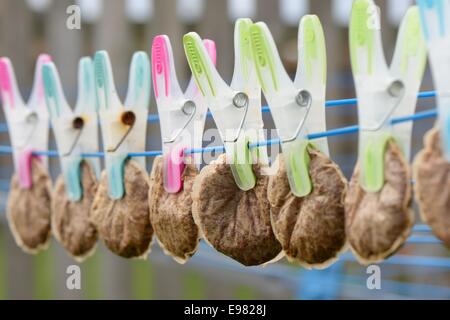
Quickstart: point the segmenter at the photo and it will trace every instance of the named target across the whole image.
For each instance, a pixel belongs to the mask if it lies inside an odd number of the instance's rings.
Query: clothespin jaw
[[[145,143],[148,109],[150,94],[150,63],[147,54],[143,52],[136,52],[133,56],[130,69],[129,84],[127,95],[124,106],[118,96],[115,87],[110,59],[106,51],[99,51],[95,54],[94,63],[94,70],[96,94],[101,126],[102,135],[105,153],[106,172],[108,177],[109,195],[112,199],[121,199],[124,195],[124,165],[130,152],[143,152],[145,148]],[[136,158],[135,160],[145,169],[145,159]]]
[[[185,169],[184,152],[185,149],[190,148],[201,147],[203,130],[207,112],[207,105],[203,96],[199,94],[195,81],[191,81],[185,93],[182,92],[177,79],[171,44],[167,35],[159,35],[154,38],[152,46],[152,70],[153,86],[156,98],[160,120],[164,162],[163,173],[165,190],[169,193],[178,193],[183,188],[182,175]],[[214,63],[216,56],[215,43],[209,40],[204,40],[205,47]]]
[[[303,197],[311,193],[312,187],[308,169],[309,163],[309,156],[307,148],[310,143],[307,139],[307,133],[325,131],[326,127],[325,114],[326,64],[326,52],[323,31],[320,21],[316,16],[308,15],[301,20],[299,30],[299,59],[296,78],[293,83],[283,65],[273,38],[266,24],[259,22],[250,27],[250,31],[254,61],[260,83],[271,110],[282,144],[283,151],[286,161],[286,168],[291,189],[294,195],[298,197]],[[322,152],[328,154],[328,144],[326,138],[317,145]]]
[[[22,188],[31,188],[32,184],[31,167],[31,161],[34,156],[33,152],[37,150],[43,151],[48,149],[48,128],[49,124],[47,111],[45,106],[43,85],[41,73],[42,65],[51,60],[50,56],[42,53],[37,60],[35,72],[33,88],[28,102],[25,104],[19,91],[13,67],[10,60],[4,57],[0,59],[0,87],[3,106],[8,124],[13,150],[13,154],[15,169],[18,174],[20,184]],[[48,160],[45,158],[41,159],[44,166],[48,166]]]
[[[226,149],[227,161],[230,165],[236,182],[240,189],[246,191],[253,189],[256,184],[256,180],[252,166],[252,155],[248,147],[250,139],[246,134],[246,129],[250,129],[248,119],[249,111],[252,106],[251,103],[253,91],[249,90],[249,85],[239,78],[245,74],[242,70],[244,66],[251,67],[249,64],[240,62],[241,67],[235,70],[231,87],[227,85],[217,72],[198,34],[192,32],[185,35],[183,39],[184,47],[188,62],[197,84],[201,92],[207,99],[209,106],[219,130]],[[238,38],[237,43],[246,43],[240,38],[248,34],[243,26],[239,32],[234,33]],[[237,59],[241,59],[245,50],[236,49],[235,52]],[[236,23],[241,26],[245,23],[241,20]]]
[[[447,0],[417,0],[420,11],[423,33],[427,43],[429,56],[435,85],[437,92],[438,111],[439,115],[438,120],[438,125],[440,129],[442,138],[442,148],[446,159],[450,162],[450,80],[449,76],[450,64],[450,2]]]
[[[379,10],[372,0],[354,0],[353,5],[349,31],[351,60],[358,100],[358,111],[360,127],[359,152],[359,161],[361,168],[360,183],[367,192],[378,192],[384,185],[384,155],[386,147],[388,141],[394,140],[400,145],[406,156],[409,156],[412,127],[403,126],[394,128],[390,121],[394,115],[406,115],[415,112],[416,98],[422,78],[426,61],[424,53],[424,44],[420,29],[417,8],[410,8],[402,23],[400,30],[393,61],[390,67],[386,64],[381,38]]]
[[[83,192],[81,178],[80,165],[82,158],[82,153],[98,152],[98,146],[96,106],[96,99],[94,89],[94,79],[93,64],[91,58],[85,57],[80,60],[79,65],[79,92],[77,106],[74,113],[70,107],[66,100],[57,70],[53,62],[46,63],[43,67],[42,73],[44,84],[46,102],[59,152],[62,170],[67,193],[70,200],[75,201],[82,200]],[[88,161],[92,164],[95,171],[98,175],[99,167],[99,163],[98,159],[89,159]]]

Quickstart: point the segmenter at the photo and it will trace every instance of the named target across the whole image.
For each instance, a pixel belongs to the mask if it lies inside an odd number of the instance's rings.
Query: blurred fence
[[[108,50],[112,60],[115,79],[122,98],[126,90],[129,62],[134,51],[143,50],[149,53],[153,36],[162,33],[169,35],[172,41],[178,76],[187,83],[189,73],[181,42],[183,34],[189,31],[197,31],[201,36],[216,41],[218,52],[218,69],[225,79],[231,79],[234,64],[233,45],[234,19],[242,15],[265,21],[273,33],[286,67],[292,73],[296,71],[297,55],[297,31],[299,18],[306,13],[316,13],[323,22],[328,51],[328,99],[346,98],[354,96],[347,40],[347,23],[352,0],[126,0],[88,0],[82,1],[52,0],[0,0],[0,56],[8,56],[12,60],[23,95],[27,97],[32,84],[35,59],[39,53],[46,52],[52,55],[59,71],[69,102],[75,103],[77,88],[77,64],[80,57],[91,54],[100,49]],[[318,298],[450,298],[450,267],[448,263],[449,252],[430,233],[429,229],[419,226],[410,241],[399,253],[382,266],[383,275],[382,290],[369,291],[366,286],[367,271],[347,255],[334,268],[324,271],[307,271],[282,263],[263,268],[243,268],[204,245],[188,265],[180,266],[167,257],[154,245],[148,261],[130,261],[115,257],[100,244],[97,253],[81,266],[83,283],[81,292],[66,290],[66,267],[75,263],[54,240],[49,250],[34,257],[23,254],[14,243],[4,219],[0,218],[0,298],[19,299],[80,298],[95,299],[112,298],[172,299],[231,298],[249,299]],[[392,56],[399,19],[412,1],[404,0],[377,1],[382,10],[383,39],[388,60]],[[357,139],[356,134],[330,138],[332,155],[349,177],[355,164]],[[355,124],[357,120],[355,106],[347,106],[327,110],[328,128],[333,128]],[[2,216],[13,163],[9,155],[0,155],[0,217]],[[68,30],[66,8],[74,3],[81,6],[81,30]],[[432,126],[432,120],[418,122],[415,126],[413,148],[416,152],[422,147],[422,134]],[[147,150],[160,150],[159,125],[153,124],[148,127]],[[428,99],[419,101],[418,111],[433,107],[435,101]],[[59,174],[59,162],[53,158],[50,163],[53,179]],[[9,145],[8,134],[0,133],[0,145]],[[428,72],[422,89],[432,89]],[[273,128],[272,118],[265,113],[266,128]],[[149,113],[157,113],[153,96]],[[206,126],[215,126],[210,119]],[[53,140],[50,147],[55,148]]]

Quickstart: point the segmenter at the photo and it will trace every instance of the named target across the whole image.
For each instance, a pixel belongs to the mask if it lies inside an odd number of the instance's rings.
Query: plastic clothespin
[[[252,190],[256,184],[256,180],[252,166],[255,159],[264,164],[268,163],[266,148],[262,147],[250,151],[248,143],[256,143],[264,139],[263,129],[264,125],[262,117],[261,104],[261,89],[258,82],[252,56],[249,32],[252,21],[248,19],[237,19],[234,36],[235,56],[234,75],[230,86],[220,77],[204,46],[200,37],[194,32],[186,34],[183,39],[185,51],[192,73],[201,92],[207,98],[208,104],[218,128],[226,149],[227,161],[231,166],[232,173],[239,188],[244,191]]]
[[[153,86],[156,98],[160,122],[163,149],[164,165],[163,173],[165,190],[169,193],[178,193],[182,188],[182,175],[185,169],[184,150],[188,148],[202,148],[203,132],[208,108],[206,100],[201,94],[192,77],[184,94],[179,85],[176,73],[171,44],[168,35],[159,35],[154,38],[152,46],[152,70]],[[204,45],[214,65],[216,61],[216,50],[215,43],[210,40],[203,40]],[[201,155],[197,154],[194,158],[197,165],[201,163]]]
[[[47,62],[51,61],[51,57],[46,54],[41,54],[37,60],[35,72],[33,89],[26,105],[19,91],[13,67],[10,60],[5,57],[0,58],[0,80],[1,96],[10,134],[15,170],[18,174],[19,180],[21,187],[27,189],[32,187],[32,181],[31,162],[34,151],[44,151],[48,149],[48,140],[49,122],[47,110],[45,104],[43,84],[41,75],[42,65]],[[45,167],[48,167],[48,158],[42,158],[41,161]]]
[[[299,28],[298,41],[298,51],[299,59],[295,81],[291,80],[284,68],[271,33],[265,23],[259,22],[251,26],[250,30],[253,53],[259,80],[268,103],[282,143],[283,153],[286,160],[286,168],[291,190],[296,197],[304,197],[312,192],[312,185],[309,175],[309,155],[306,147],[310,144],[307,138],[307,133],[322,132],[326,130],[325,107],[326,75],[327,68],[326,61],[326,52],[324,36],[321,24],[317,16],[309,15],[302,18]],[[325,137],[316,142],[317,147],[325,154],[329,155],[328,142]]]
[[[95,84],[105,156],[106,171],[108,179],[108,188],[109,196],[113,199],[120,199],[125,195],[124,184],[124,165],[129,156],[129,152],[144,152],[145,146],[147,120],[151,86],[150,62],[146,52],[136,52],[133,56],[130,69],[128,93],[124,104],[121,102],[116,92],[110,59],[106,51],[98,51],[95,55],[94,64]],[[145,170],[145,158],[133,158]]]
[[[437,92],[438,107],[439,113],[438,124],[441,130],[442,140],[442,145],[445,157],[450,163],[450,69],[450,4],[448,0],[417,0],[420,9],[423,33],[428,45],[428,49],[434,82]]]
[[[82,153],[93,153],[98,152],[98,120],[96,106],[96,100],[94,84],[94,72],[92,59],[89,57],[84,57],[79,61],[78,78],[79,87],[78,90],[78,98],[74,112],[67,102],[63,91],[58,72],[53,62],[46,63],[43,67],[42,73],[44,84],[46,101],[59,153],[64,180],[66,187],[66,191],[70,200],[74,201],[78,201],[82,199],[83,194],[80,169],[80,165],[82,160]],[[98,178],[100,171],[100,163],[99,159],[86,159],[92,166]]]
[[[381,38],[379,9],[372,0],[356,0],[353,4],[350,26],[350,43],[351,59],[358,101],[358,111],[360,127],[359,142],[359,161],[361,168],[360,183],[367,192],[378,192],[384,185],[384,156],[387,142],[394,139],[403,150],[405,156],[409,159],[410,155],[412,124],[392,126],[390,121],[393,117],[410,115],[415,112],[418,91],[422,80],[426,62],[426,50],[420,26],[419,12],[417,7],[411,7],[407,12],[401,24],[393,60],[389,69],[385,59]]]

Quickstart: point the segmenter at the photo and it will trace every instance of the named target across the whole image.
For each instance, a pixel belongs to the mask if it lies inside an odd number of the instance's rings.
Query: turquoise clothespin
[[[84,57],[79,61],[78,78],[78,100],[74,111],[68,104],[64,94],[57,69],[53,62],[46,63],[43,67],[42,72],[46,102],[59,152],[60,161],[67,193],[70,200],[75,201],[81,200],[83,196],[80,167],[82,159],[82,153],[93,153],[98,151],[98,135],[97,131],[98,125],[94,84],[94,75],[92,59],[88,57]],[[100,167],[99,159],[88,159],[87,161],[93,166],[94,170],[98,178]]]
[[[450,2],[447,0],[416,0],[419,6],[423,32],[428,45],[429,56],[435,85],[437,93],[438,108],[439,112],[438,123],[442,137],[442,146],[445,158],[450,162],[450,78],[449,74],[450,68],[450,33],[447,31],[450,30]]]
[[[105,155],[106,172],[108,177],[109,195],[112,199],[120,199],[125,195],[124,184],[124,165],[130,152],[143,152],[145,148],[146,128],[151,85],[150,61],[146,52],[136,52],[133,56],[130,69],[128,93],[123,105],[116,92],[110,59],[106,51],[98,51],[95,55],[94,63],[95,71],[95,84]],[[141,166],[145,170],[145,158],[134,158]]]

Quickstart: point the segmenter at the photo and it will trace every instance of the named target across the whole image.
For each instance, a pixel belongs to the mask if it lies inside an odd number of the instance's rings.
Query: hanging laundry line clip
[[[185,167],[185,157],[184,150],[202,147],[204,127],[208,108],[206,100],[200,92],[192,77],[184,94],[178,82],[173,56],[172,48],[168,35],[159,35],[154,38],[152,46],[152,70],[153,86],[157,104],[160,122],[163,148],[164,165],[163,172],[165,190],[169,193],[177,193],[182,190],[182,177]],[[203,40],[204,45],[214,65],[216,61],[216,50],[215,43],[210,40]],[[193,156],[196,165],[201,165],[201,153]]]
[[[143,152],[145,148],[147,120],[151,86],[150,79],[151,75],[149,58],[145,52],[136,52],[133,56],[130,69],[128,93],[123,105],[116,92],[110,59],[106,51],[99,51],[95,54],[94,63],[94,71],[96,92],[105,156],[106,171],[108,180],[108,194],[113,199],[121,199],[124,195],[124,166],[130,152]],[[145,158],[133,156],[133,160],[137,161],[144,170],[145,168]]]
[[[192,72],[200,91],[207,99],[210,110],[217,125],[226,150],[227,160],[230,166],[237,185],[241,190],[246,191],[253,189],[256,184],[256,179],[251,165],[257,161],[263,164],[269,163],[265,147],[252,150],[248,147],[248,143],[256,143],[264,140],[262,112],[261,107],[261,89],[258,83],[253,61],[250,43],[249,29],[252,24],[251,19],[238,19],[235,25],[234,39],[235,55],[234,75],[230,87],[219,75],[204,46],[200,37],[193,32],[186,34],[183,39],[185,52]]]
[[[34,151],[43,151],[48,150],[48,144],[49,122],[47,110],[45,103],[43,84],[41,75],[42,65],[47,62],[51,61],[51,56],[42,53],[37,60],[35,72],[33,88],[27,104],[25,104],[18,87],[13,67],[11,61],[5,57],[0,58],[0,88],[3,106],[9,129],[14,161],[15,170],[18,174],[20,186],[27,189],[32,187],[32,173],[31,165]],[[48,166],[48,159],[44,157],[40,160],[47,169]]]
[[[266,24],[259,22],[250,27],[251,40],[255,63],[259,80],[268,103],[282,144],[283,153],[286,161],[286,168],[291,190],[296,197],[304,197],[312,192],[312,184],[309,175],[309,156],[307,148],[310,143],[307,138],[308,133],[322,132],[326,131],[325,104],[326,78],[327,67],[325,41],[322,26],[317,16],[309,15],[302,18],[299,26],[298,41],[298,66],[294,83],[284,68],[273,38]],[[329,151],[327,138],[323,138],[314,143],[322,152],[328,155]]]
[[[359,143],[359,162],[361,167],[360,184],[367,192],[378,192],[384,185],[384,156],[387,143],[394,140],[398,143],[407,160],[410,156],[412,123],[407,123],[392,127],[390,119],[405,116],[415,112],[418,92],[421,84],[426,63],[426,49],[420,26],[420,20],[418,8],[413,6],[408,10],[401,24],[398,36],[393,60],[390,67],[386,64],[381,38],[379,10],[372,0],[354,0],[353,5],[349,31],[351,60],[358,101],[358,113],[360,126]]]
[[[450,69],[450,2],[447,0],[417,0],[420,9],[423,33],[428,45],[428,50],[435,86],[437,91],[438,113],[439,113],[438,122],[442,137],[442,146],[445,158],[450,162],[450,79],[449,75]]]
[[[46,101],[58,149],[67,194],[71,201],[78,201],[82,199],[83,195],[80,167],[82,160],[87,161],[93,168],[98,179],[100,171],[100,160],[91,158],[87,159],[82,159],[82,153],[93,153],[98,152],[98,120],[96,106],[96,100],[94,84],[94,76],[93,63],[91,57],[84,57],[79,61],[78,74],[78,99],[74,110],[71,109],[65,97],[57,69],[53,62],[46,63],[43,67],[42,73],[44,84]]]

